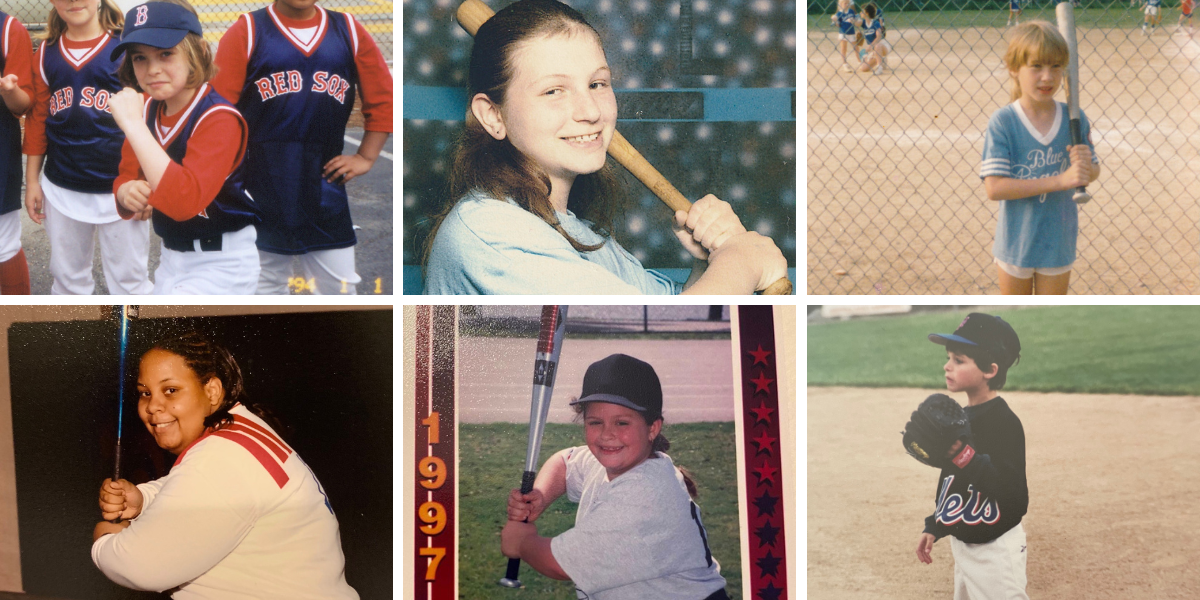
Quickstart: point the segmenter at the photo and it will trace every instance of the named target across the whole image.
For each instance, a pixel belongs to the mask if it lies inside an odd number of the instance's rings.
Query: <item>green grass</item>
[[[518,487],[526,449],[528,426],[520,424],[459,425],[460,474],[459,515],[459,584],[461,599],[563,600],[576,597],[572,583],[551,580],[522,565],[520,577],[525,588],[518,591],[504,590],[495,583],[503,575],[507,561],[500,552],[500,531],[504,524],[506,498],[511,489]],[[739,599],[741,586],[734,423],[723,422],[667,425],[663,430],[673,446],[669,453],[676,464],[687,468],[694,475],[700,494],[698,499],[713,554],[720,564],[731,598]],[[549,506],[538,521],[539,535],[551,537],[573,527],[576,506],[563,497]],[[580,425],[547,424],[539,464],[559,449],[584,443]]]
[[[1047,307],[990,311],[1012,324],[1022,343],[1022,360],[1010,370],[1004,390],[1171,395],[1200,395],[1200,369],[1196,368],[1194,356],[1200,347],[1200,306],[1092,306],[1088,307]],[[865,319],[808,326],[808,383],[813,386],[916,387],[943,388],[944,350],[926,339],[929,333],[952,333],[968,311],[920,313],[904,317]]]
[[[1004,28],[1009,17],[1007,8],[1000,10],[961,10],[948,8],[941,11],[885,11],[884,18],[888,29],[962,29],[995,27]],[[1116,2],[1109,8],[1088,8],[1075,10],[1076,27],[1081,28],[1128,28],[1139,27],[1143,20],[1143,9],[1130,7],[1128,3]],[[1056,15],[1054,5],[1041,6],[1026,6],[1020,18],[1022,22],[1038,19],[1056,23]],[[807,15],[808,31],[815,33],[822,32],[837,33],[837,28],[831,25],[830,14]],[[1161,12],[1163,25],[1175,25],[1180,14],[1177,6],[1172,7],[1164,6]],[[859,0],[856,4],[861,8],[866,0]],[[896,39],[889,34],[888,39],[895,45]]]

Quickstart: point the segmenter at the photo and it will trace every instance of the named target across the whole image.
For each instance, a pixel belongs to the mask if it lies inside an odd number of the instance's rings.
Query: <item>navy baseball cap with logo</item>
[[[179,5],[165,2],[149,2],[132,8],[125,16],[124,28],[119,45],[112,51],[110,59],[114,60],[132,44],[141,44],[157,48],[172,48],[179,44],[189,33],[204,35],[197,15],[189,9]]]
[[[1020,344],[1018,336],[1009,324],[999,317],[981,313],[970,313],[960,324],[953,334],[929,334],[928,339],[937,344],[945,346],[949,343],[955,343],[971,346],[976,346],[988,352],[1004,367],[1010,367],[1020,357]]]
[[[620,405],[656,417],[662,414],[662,391],[659,379],[652,366],[645,362],[625,354],[615,354],[589,365],[584,377],[581,397],[570,402],[571,405],[593,402],[606,402]]]

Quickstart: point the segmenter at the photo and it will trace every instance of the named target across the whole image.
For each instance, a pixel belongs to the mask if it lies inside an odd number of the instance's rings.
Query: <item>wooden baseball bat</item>
[[[1068,46],[1069,56],[1067,69],[1069,126],[1072,145],[1079,145],[1084,143],[1081,131],[1081,115],[1079,105],[1079,81],[1078,49],[1072,3],[1068,0],[1057,5],[1056,12],[1058,27]],[[1086,186],[1078,186],[1072,199],[1080,205],[1091,200],[1091,196],[1086,190]]]
[[[663,202],[673,211],[688,211],[693,204],[681,193],[616,130],[608,148],[608,153],[645,185]],[[457,10],[456,15],[460,24],[473,37],[481,25],[494,15],[494,11],[480,0],[465,0]],[[785,276],[763,290],[764,295],[791,295],[793,291],[792,283]]]

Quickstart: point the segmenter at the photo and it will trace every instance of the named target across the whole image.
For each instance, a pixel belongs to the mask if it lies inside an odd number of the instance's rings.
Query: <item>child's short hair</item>
[[[1004,361],[999,360],[989,351],[979,346],[950,342],[945,345],[947,351],[966,356],[975,361],[977,367],[984,372],[989,371],[992,364],[997,364],[997,374],[987,381],[989,389],[993,391],[1001,390],[1006,382],[1007,372],[1012,365],[1005,366]]]
[[[1069,49],[1065,40],[1054,24],[1044,21],[1031,21],[1015,27],[1010,35],[1010,41],[1003,60],[1010,73],[1018,71],[1021,67],[1039,62],[1066,65],[1069,59]],[[1014,76],[1011,100],[1016,101],[1023,95],[1018,81]]]
[[[216,75],[217,69],[208,43],[199,35],[189,32],[176,48],[182,53],[189,67],[189,75],[185,85],[189,88],[196,88],[210,80]],[[118,70],[118,76],[121,83],[138,91],[143,92],[137,81],[129,51],[126,51],[125,56]],[[159,2],[177,5],[185,8],[194,14],[198,13],[186,0],[153,0]]]

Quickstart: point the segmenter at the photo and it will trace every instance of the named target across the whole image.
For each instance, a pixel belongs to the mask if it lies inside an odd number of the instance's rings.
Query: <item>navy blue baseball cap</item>
[[[570,402],[573,405],[591,402],[605,402],[620,405],[654,417],[662,416],[662,391],[660,381],[652,366],[645,362],[625,354],[614,354],[589,366],[584,377],[581,397]]]
[[[928,334],[928,340],[943,346],[953,343],[979,347],[993,356],[1000,365],[1010,367],[1020,356],[1020,344],[1018,336],[1009,324],[999,317],[982,313],[969,313],[953,334]]]
[[[124,28],[119,45],[112,52],[109,60],[114,60],[132,44],[142,44],[157,48],[172,48],[179,44],[189,33],[204,35],[197,15],[183,6],[165,2],[149,2],[132,8],[125,16]]]

